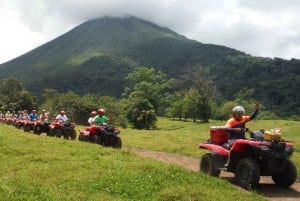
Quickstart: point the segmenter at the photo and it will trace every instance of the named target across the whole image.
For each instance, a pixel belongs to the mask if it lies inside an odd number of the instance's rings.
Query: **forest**
[[[45,89],[42,96],[42,99],[38,101],[31,93],[24,88],[21,81],[16,78],[0,79],[0,108],[2,113],[11,112],[17,113],[24,110],[30,111],[34,109],[38,111],[45,110],[53,117],[61,110],[65,110],[71,120],[82,125],[86,125],[91,112],[96,111],[100,108],[105,108],[108,114],[113,115],[114,124],[124,127],[131,126],[137,129],[156,129],[156,120],[158,116],[174,118],[184,121],[188,119],[196,122],[207,123],[211,120],[225,120],[230,117],[232,108],[236,105],[243,105],[248,113],[252,112],[254,105],[257,100],[253,97],[254,90],[250,88],[244,88],[233,95],[233,100],[222,102],[223,98],[220,98],[220,92],[218,92],[214,83],[205,73],[201,68],[190,72],[186,77],[186,81],[191,81],[191,86],[189,89],[179,90],[175,79],[168,79],[166,74],[153,68],[138,67],[128,74],[126,78],[132,87],[126,87],[120,98],[90,93],[82,96],[71,91],[64,93],[60,93],[55,89]],[[277,115],[270,111],[262,104],[262,108],[258,118],[263,119],[280,119]],[[299,116],[292,116],[288,118],[294,120],[299,120]]]

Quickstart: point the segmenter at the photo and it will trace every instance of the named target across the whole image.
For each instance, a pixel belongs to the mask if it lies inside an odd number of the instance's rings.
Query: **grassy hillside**
[[[225,125],[225,122],[221,121],[212,122],[207,124],[192,122],[187,122],[174,120],[170,120],[166,118],[160,118],[158,122],[158,130],[151,131],[147,130],[136,130],[126,129],[122,131],[122,137],[124,144],[128,146],[160,151],[172,153],[176,153],[189,156],[200,157],[208,151],[198,148],[199,143],[206,142],[209,137],[209,130],[210,126],[221,126]],[[299,121],[273,120],[255,120],[247,123],[247,127],[251,130],[263,129],[268,130],[274,128],[281,128],[282,138],[285,140],[294,142],[295,150],[292,156],[291,160],[296,164],[298,173],[298,179],[300,179],[300,134],[299,136],[300,126]],[[249,138],[249,135],[245,136]]]
[[[75,141],[68,141],[61,139],[47,137],[43,135],[39,136],[26,133],[11,126],[0,124],[0,165],[1,169],[0,176],[0,199],[5,201],[12,200],[56,200],[122,200],[126,201],[139,200],[217,200],[222,196],[222,200],[256,200],[266,200],[255,193],[239,190],[224,180],[205,176],[196,172],[189,171],[178,166],[165,164],[154,160],[142,158],[125,151],[101,147],[97,145]],[[142,146],[139,137],[140,133],[130,129],[125,129],[122,133],[125,145],[134,147]],[[171,122],[161,129],[163,136],[172,131],[183,129],[181,123],[175,122]],[[174,141],[186,138],[186,131],[183,136],[176,136]],[[153,146],[149,140],[143,140],[149,147]],[[163,147],[164,140],[156,147]],[[195,149],[194,145],[189,145],[191,150]],[[189,130],[191,123],[184,128]],[[196,132],[190,135],[198,135]],[[157,137],[155,133],[150,133]]]

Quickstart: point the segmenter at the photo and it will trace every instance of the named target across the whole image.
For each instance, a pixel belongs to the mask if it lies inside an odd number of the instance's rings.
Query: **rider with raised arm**
[[[233,107],[232,111],[233,117],[228,120],[225,126],[227,131],[229,132],[229,144],[232,144],[233,141],[237,139],[245,139],[245,132],[246,124],[249,120],[250,121],[256,117],[260,106],[259,102],[256,102],[255,107],[255,109],[250,116],[244,116],[245,111],[243,107],[241,106],[237,106]]]

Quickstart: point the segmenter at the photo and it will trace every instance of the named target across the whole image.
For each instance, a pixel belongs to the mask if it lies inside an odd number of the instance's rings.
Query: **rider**
[[[260,106],[259,102],[256,102],[255,107],[255,109],[250,116],[244,116],[245,111],[243,107],[241,106],[237,106],[233,107],[232,111],[233,117],[228,120],[225,126],[227,131],[229,132],[229,144],[231,145],[235,139],[245,139],[245,132],[246,124],[249,120],[250,121],[255,118],[258,112]]]
[[[41,115],[40,113],[40,117],[39,117],[42,122],[49,120],[48,119],[48,115],[44,109],[43,108]]]
[[[96,118],[93,119],[93,123],[96,125],[107,125],[108,121],[108,117],[105,116],[105,110],[103,108],[99,108],[98,111],[98,115],[94,117]]]
[[[68,117],[66,115],[64,110],[62,110],[61,109],[60,114],[57,115],[55,119],[57,121],[63,123],[67,121],[68,121]]]
[[[93,121],[94,119],[97,114],[97,112],[96,111],[92,111],[88,120],[88,122],[90,125],[91,127],[94,123]]]
[[[33,109],[31,113],[28,115],[30,120],[32,121],[36,121],[38,118],[38,116],[35,109]]]

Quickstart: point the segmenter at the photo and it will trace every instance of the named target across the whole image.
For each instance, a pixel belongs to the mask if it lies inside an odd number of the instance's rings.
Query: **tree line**
[[[252,111],[255,98],[253,89],[243,88],[235,94],[233,101],[225,101],[217,90],[212,80],[204,70],[200,67],[195,67],[183,76],[180,82],[174,79],[170,79],[161,71],[146,67],[137,67],[132,72],[127,75],[126,79],[130,84],[124,91],[120,98],[116,98],[99,94],[87,94],[82,96],[70,91],[63,93],[59,93],[54,89],[44,89],[41,100],[37,101],[35,97],[22,86],[22,82],[16,78],[9,78],[0,80],[0,108],[1,112],[14,111],[30,110],[34,109],[39,110],[45,109],[53,118],[62,108],[66,111],[69,118],[78,124],[87,125],[87,120],[91,112],[101,107],[106,109],[107,114],[113,114],[113,123],[123,127],[131,126],[137,129],[155,129],[157,117],[162,116],[184,120],[188,120],[197,121],[205,123],[210,121],[210,119],[225,120],[231,116],[231,108],[236,105],[243,105],[249,113]],[[258,118],[271,119],[278,119],[277,115],[267,110],[262,103],[262,111]],[[183,88],[188,84],[189,88]],[[292,118],[299,119],[297,116]]]

